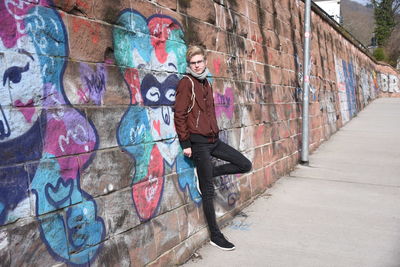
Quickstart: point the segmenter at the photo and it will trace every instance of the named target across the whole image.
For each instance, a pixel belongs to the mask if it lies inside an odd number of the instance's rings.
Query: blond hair
[[[186,54],[186,58],[187,62],[190,62],[191,58],[197,55],[202,55],[206,60],[206,55],[205,51],[202,47],[195,45],[188,47]]]

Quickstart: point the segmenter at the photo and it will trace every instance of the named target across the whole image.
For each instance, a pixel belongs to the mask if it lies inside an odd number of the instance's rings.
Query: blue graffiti
[[[350,61],[348,64],[343,60],[342,59],[343,70],[345,78],[346,88],[346,93],[348,101],[348,108],[350,117],[354,117],[357,113],[356,98],[355,89],[356,91],[355,85],[356,87],[355,77],[353,69],[353,65]]]

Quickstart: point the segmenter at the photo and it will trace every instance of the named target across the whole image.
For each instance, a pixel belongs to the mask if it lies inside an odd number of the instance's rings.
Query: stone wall
[[[302,45],[303,2],[298,0],[195,0],[119,0],[109,1],[87,0],[51,1],[45,0],[0,0],[0,69],[3,76],[0,93],[0,266],[100,265],[113,266],[171,265],[184,262],[208,237],[202,212],[201,197],[197,189],[192,162],[182,155],[173,125],[174,90],[186,67],[185,52],[189,44],[200,44],[206,46],[217,113],[222,139],[243,152],[253,163],[254,169],[248,174],[219,177],[215,182],[217,214],[222,225],[297,164],[301,147]],[[395,96],[399,93],[399,74],[389,67],[378,65],[351,39],[314,7],[311,56],[310,145],[313,151],[380,94]]]

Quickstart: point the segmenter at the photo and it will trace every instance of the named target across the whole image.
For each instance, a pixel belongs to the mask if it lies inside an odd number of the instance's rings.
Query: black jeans
[[[241,173],[245,173],[251,170],[252,164],[244,155],[232,147],[217,139],[215,143],[192,143],[192,157],[197,170],[200,188],[202,195],[203,209],[211,235],[212,236],[221,233],[217,224],[213,200],[214,196],[214,189],[213,178],[222,175]],[[229,162],[215,167],[212,162],[211,156]]]

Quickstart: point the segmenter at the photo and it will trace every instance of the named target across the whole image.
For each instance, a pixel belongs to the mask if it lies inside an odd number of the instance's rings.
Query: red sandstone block
[[[319,144],[322,138],[322,128],[318,128],[310,131],[310,135],[311,139],[310,144],[317,143]]]
[[[270,31],[276,31],[275,24],[273,13],[266,11],[262,10],[264,11],[259,12],[261,13],[260,16],[262,20],[262,25],[264,28],[264,30],[265,32]],[[262,14],[262,18],[261,16]]]
[[[250,25],[253,26],[255,25],[246,17],[242,15],[237,15],[236,17],[235,15],[236,30],[235,32],[239,35],[245,38],[247,38],[251,37],[251,30]]]
[[[250,180],[251,174],[246,174],[248,175],[243,175],[239,177],[237,181],[240,189],[240,197],[237,203],[239,204],[237,205],[241,205],[248,201],[251,197],[251,191]]]
[[[269,67],[269,69],[271,77],[271,82],[272,84],[276,84],[278,85],[282,84],[282,70],[278,68],[273,67]]]
[[[137,264],[137,266],[143,266],[152,261],[157,257],[156,243],[155,242],[153,224],[149,221],[144,223],[143,223],[129,231],[124,233],[123,237],[123,241],[126,248],[129,253],[130,261],[132,263]]]
[[[250,30],[248,35],[247,38],[252,40],[254,42],[261,44],[263,43],[263,38],[264,30],[260,24],[256,22],[249,22],[249,26]]]
[[[272,173],[272,169],[271,166],[267,166],[269,167],[264,167],[264,182],[266,183],[266,187],[271,187],[274,182],[276,181],[273,177]]]
[[[297,135],[297,134],[301,133],[302,128],[300,127],[302,127],[300,123],[299,119],[294,119],[289,121],[290,133],[291,136]]]
[[[192,44],[200,44],[205,46],[209,50],[216,50],[216,41],[218,36],[217,28],[209,24],[204,23],[192,18],[188,17],[186,20],[184,28],[186,29],[185,36],[188,43]]]
[[[173,210],[184,205],[185,203],[193,201],[190,196],[189,191],[185,188],[184,190],[180,189],[179,185],[178,178],[181,173],[164,176],[164,184],[162,196],[163,199],[160,204],[159,209],[160,214]],[[186,170],[186,171],[190,173],[190,170]]]
[[[261,148],[256,148],[253,153],[254,153],[254,157],[252,161],[253,166],[252,171],[257,170],[263,167],[262,152],[262,148],[260,147]]]
[[[259,17],[261,10],[256,4],[251,1],[248,1],[247,5],[248,7],[248,17],[252,22],[259,23]]]
[[[172,211],[163,214],[152,219],[153,228],[154,230],[154,238],[157,245],[157,255],[160,255],[166,251],[171,249],[180,243],[179,233],[180,229],[178,221],[177,213],[176,211]]]
[[[251,174],[250,179],[251,191],[251,195],[254,196],[258,195],[264,191],[266,189],[264,188],[263,187],[263,182],[262,182],[264,175],[264,170],[262,169],[257,171],[256,171]]]
[[[106,90],[103,97],[103,105],[107,106],[124,105],[131,103],[130,94],[129,95],[130,89],[125,80],[123,76],[122,71],[118,66],[110,65],[106,65],[105,70],[107,74]]]
[[[178,1],[179,11],[179,12],[183,13],[200,20],[212,24],[216,23],[215,22],[216,17],[214,5],[213,1],[209,0],[198,0],[196,1]]]
[[[123,153],[120,149],[117,148],[112,150],[101,150],[96,152],[95,157],[93,154],[93,160],[89,166],[81,172],[81,188],[94,197],[107,194],[127,187],[132,184],[132,175],[134,167],[132,158],[127,153]],[[116,160],[110,163],[110,159]]]
[[[280,40],[279,40],[277,35],[272,31],[268,31],[270,30],[266,31],[265,32],[265,43],[267,47],[267,51],[270,48],[277,50],[281,49],[280,48]]]
[[[54,6],[68,13],[71,13],[80,16],[84,16],[88,17],[93,18],[94,14],[93,13],[94,0],[70,0],[64,1],[58,0],[54,0],[52,4]]]
[[[175,0],[157,0],[157,4],[161,5],[162,6],[166,7],[175,11],[176,9],[177,11],[177,1]]]
[[[173,265],[181,265],[189,259],[189,257],[210,237],[206,228],[202,228],[202,229],[186,240],[185,241],[174,248],[175,258]]]
[[[271,104],[262,104],[261,107],[261,119],[264,123],[271,122],[272,120],[271,116],[273,116],[274,110],[274,106]]]
[[[133,8],[135,8],[131,6],[131,2],[132,1],[128,0],[108,1],[94,0],[93,11],[94,17],[98,20],[104,21],[109,23],[114,24],[118,18],[118,16],[122,10]],[[141,11],[142,12],[143,8]]]
[[[244,60],[243,58],[242,62],[244,67],[243,71],[242,80],[253,83],[264,83],[265,76],[264,73],[264,65],[261,64],[254,61]]]
[[[242,14],[240,15],[248,16],[248,2],[247,0],[243,0],[241,1],[233,1],[225,2],[229,7],[231,9],[238,13]]]
[[[98,62],[104,62],[104,56],[107,48],[112,47],[112,26],[102,24],[82,18],[68,15],[68,28],[70,47],[70,58],[81,61]]]
[[[274,0],[261,0],[260,3],[261,8],[269,12],[269,13],[273,13],[274,11]]]
[[[228,53],[229,49],[229,48],[227,45],[228,41],[227,39],[228,37],[227,32],[224,31],[219,28],[215,28],[215,36],[216,40],[215,43],[215,47],[213,50],[223,53]]]
[[[263,166],[266,166],[272,163],[270,162],[273,162],[273,157],[272,144],[269,144],[264,146],[263,145],[262,150]]]
[[[255,142],[255,146],[261,146],[267,143],[265,130],[265,126],[264,124],[260,124],[254,127],[257,129],[255,129],[254,136]]]
[[[282,56],[280,52],[276,50],[272,49],[268,49],[267,52],[268,58],[266,63],[269,65],[276,66],[280,66],[282,62],[281,58]]]
[[[277,11],[277,15],[278,19],[284,21],[288,21],[290,20],[291,12],[289,8],[290,7],[284,7],[286,8],[281,7],[281,3],[276,1],[275,3],[277,3],[276,5]],[[283,0],[281,1],[285,1],[287,0]]]

